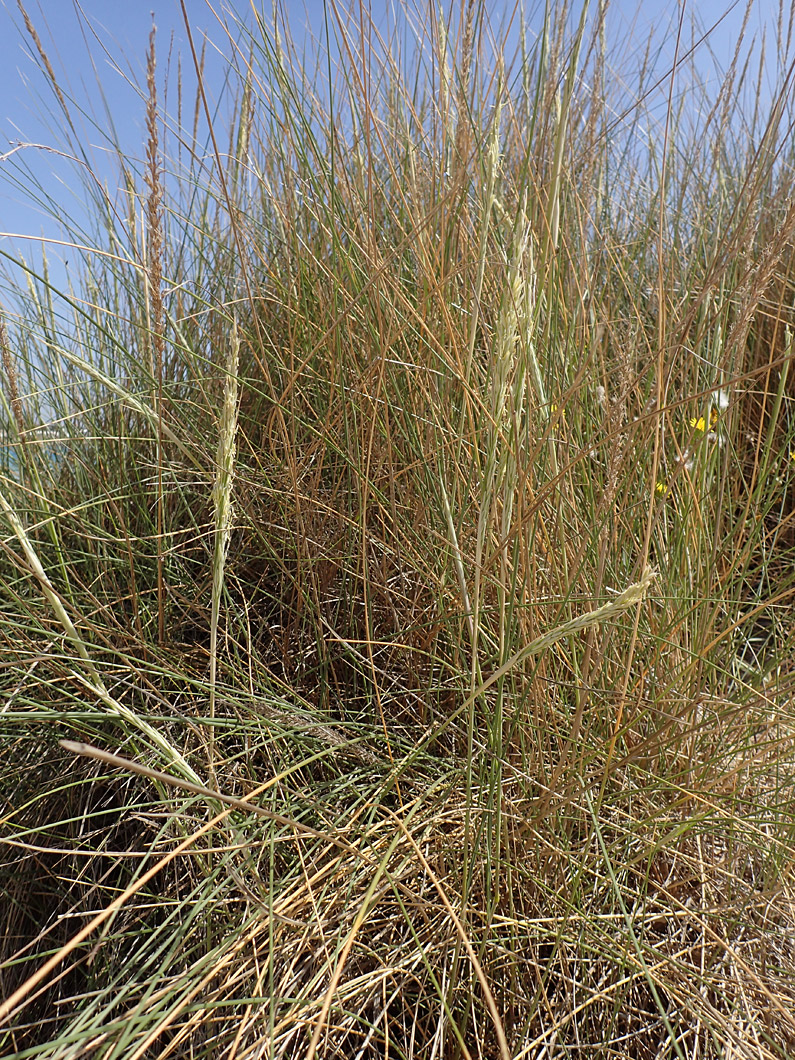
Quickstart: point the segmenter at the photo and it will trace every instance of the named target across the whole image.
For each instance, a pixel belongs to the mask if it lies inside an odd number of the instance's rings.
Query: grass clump
[[[549,9],[539,34],[498,29],[478,2],[423,22],[405,8],[385,28],[330,4],[323,38],[299,52],[285,25],[252,11],[225,21],[227,108],[212,109],[200,48],[189,40],[198,88],[191,113],[160,104],[154,36],[141,101],[148,141],[140,161],[117,149],[118,193],[106,192],[77,133],[77,109],[26,15],[68,154],[86,178],[87,219],[63,219],[82,264],[71,285],[9,260],[4,281],[0,592],[1,884],[6,915],[0,950],[0,1050],[25,1057],[776,1057],[795,1055],[793,932],[793,459],[791,126],[786,77],[768,107],[739,51],[712,98],[699,85],[683,33],[673,71],[610,50],[605,9]],[[46,202],[18,153],[18,181]]]

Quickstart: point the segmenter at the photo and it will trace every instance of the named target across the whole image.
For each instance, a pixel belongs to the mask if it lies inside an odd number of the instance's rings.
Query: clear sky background
[[[43,0],[25,0],[28,12],[64,90],[83,106],[82,137],[92,145],[91,164],[104,179],[113,179],[114,167],[102,165],[109,149],[103,133],[113,124],[115,138],[129,155],[141,158],[145,139],[143,99],[130,82],[145,86],[145,62],[153,12],[157,29],[158,71],[161,90],[171,51],[168,107],[176,110],[176,55],[181,54],[186,99],[192,101],[195,83],[180,0],[79,0]],[[58,222],[48,215],[53,205],[72,216],[80,215],[82,190],[76,183],[73,169],[52,151],[61,117],[15,0],[0,0],[0,167],[0,250],[35,262],[40,254],[35,244],[18,237],[60,238]],[[673,0],[612,0],[608,9],[608,39],[614,41],[617,54],[641,56],[651,35],[659,49],[658,67],[663,71],[672,58],[681,4]],[[745,2],[690,0],[685,4],[686,40],[690,41],[693,21],[710,34],[699,53],[699,68],[705,81],[719,83],[715,67],[728,66],[745,13]],[[231,8],[243,14],[252,0],[184,0],[197,46],[205,36],[217,44],[226,38],[218,20]],[[767,33],[770,90],[780,58],[773,53],[775,4],[772,0],[753,0],[746,36],[759,40]],[[323,0],[280,0],[299,41],[305,32],[323,35]],[[210,46],[208,50],[207,82],[211,90],[219,93],[224,67],[221,56]],[[38,206],[30,201],[30,185],[18,168],[20,161],[51,196],[50,206]],[[386,4],[371,0],[370,8],[377,21],[386,13]],[[495,21],[507,6],[503,0],[493,0],[490,10]],[[53,246],[47,254],[65,260],[69,252]]]

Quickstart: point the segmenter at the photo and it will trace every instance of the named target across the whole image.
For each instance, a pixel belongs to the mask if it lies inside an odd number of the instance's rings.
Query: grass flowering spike
[[[223,593],[225,564],[233,523],[232,497],[234,480],[237,431],[238,427],[239,358],[240,344],[238,326],[234,324],[229,351],[225,367],[222,411],[220,421],[215,480],[212,494],[214,522],[214,547],[213,551],[210,641],[210,714],[211,724],[215,717],[217,670],[218,630],[220,610]],[[210,748],[214,746],[214,727],[210,728]]]

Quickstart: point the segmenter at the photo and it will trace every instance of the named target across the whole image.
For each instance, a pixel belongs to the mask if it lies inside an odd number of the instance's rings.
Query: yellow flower
[[[706,432],[708,430],[706,416],[700,416],[696,418],[690,418],[689,422],[690,426],[702,432]],[[709,430],[715,430],[718,424],[720,416],[720,411],[718,407],[713,405],[710,410],[709,415]]]
[[[655,486],[655,492],[662,496],[666,496],[669,492],[669,488],[668,484],[663,481],[658,481]]]

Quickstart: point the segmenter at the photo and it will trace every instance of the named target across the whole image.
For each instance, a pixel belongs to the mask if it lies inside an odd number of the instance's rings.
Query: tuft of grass
[[[769,100],[743,40],[711,95],[683,21],[674,69],[650,49],[636,57],[611,41],[609,5],[547,7],[540,27],[491,21],[488,5],[472,0],[450,11],[398,9],[382,22],[329,3],[320,36],[295,41],[278,11],[230,10],[213,44],[226,58],[224,94],[215,111],[198,41],[174,86],[157,68],[153,30],[139,93],[147,136],[140,159],[92,120],[48,59],[46,29],[21,12],[52,104],[52,153],[73,160],[85,207],[64,216],[18,150],[3,174],[64,224],[75,268],[63,283],[50,247],[38,265],[4,258],[0,339],[0,890],[0,1053],[22,1057],[381,1057],[782,1058],[795,1055],[794,732],[795,379],[791,371],[795,276],[790,80],[783,59]],[[92,162],[90,141],[109,147],[119,178],[109,182]]]

